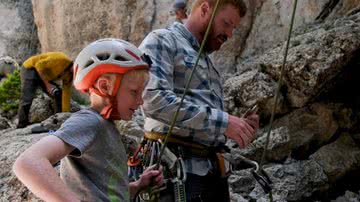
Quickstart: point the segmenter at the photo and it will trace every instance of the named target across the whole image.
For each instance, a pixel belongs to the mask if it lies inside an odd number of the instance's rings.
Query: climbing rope
[[[282,65],[280,75],[278,82],[277,90],[276,91],[274,104],[272,110],[271,117],[268,130],[267,133],[266,140],[265,144],[260,163],[260,168],[263,164],[267,153],[271,130],[272,130],[273,122],[275,114],[277,108],[277,104],[280,93],[280,89],[281,87],[284,74],[285,70],[285,64],[286,66],[288,52],[291,36],[294,22],[297,5],[297,0],[295,0],[295,2],[293,8],[292,15],[290,23],[290,27],[289,29],[287,41]]]

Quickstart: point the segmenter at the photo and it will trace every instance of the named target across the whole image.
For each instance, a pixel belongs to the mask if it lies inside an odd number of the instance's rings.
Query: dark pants
[[[229,195],[229,191],[228,187],[227,178],[221,178],[221,177],[209,174],[206,176],[201,176],[190,174],[188,173],[187,177],[186,186],[187,201],[196,202],[230,202]]]
[[[187,202],[229,202],[230,200],[227,178],[222,178],[218,172],[215,171],[210,173],[205,176],[200,176],[188,173],[187,174],[187,179],[185,183],[185,187],[186,195]],[[174,201],[174,192],[172,183],[168,181],[167,189],[162,192],[161,193],[160,201],[165,202]]]
[[[32,102],[36,94],[36,90],[40,87],[41,87],[43,91],[49,95],[45,86],[45,85],[38,74],[35,69],[30,69],[22,67],[21,70],[21,96],[19,104],[18,113],[18,119],[19,119],[18,123],[17,128],[21,128],[25,127],[30,124],[29,119],[29,114]],[[60,98],[60,104],[61,102],[61,96]]]

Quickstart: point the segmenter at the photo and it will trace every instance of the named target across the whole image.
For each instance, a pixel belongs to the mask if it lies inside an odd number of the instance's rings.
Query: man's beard
[[[205,52],[210,53],[214,52],[215,51],[219,50],[223,43],[225,43],[227,40],[227,36],[222,34],[215,35],[214,26],[213,24],[209,33],[206,43],[204,47]]]

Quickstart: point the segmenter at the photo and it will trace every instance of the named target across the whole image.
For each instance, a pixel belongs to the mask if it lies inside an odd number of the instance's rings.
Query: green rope
[[[269,127],[267,133],[266,141],[259,166],[261,167],[263,165],[266,155],[267,151],[271,132],[274,118],[277,107],[277,104],[280,93],[280,89],[281,87],[284,74],[285,67],[287,59],[288,52],[291,36],[294,22],[297,4],[297,0],[295,0],[290,25],[287,41],[285,51],[282,65],[281,70],[280,77],[278,81],[278,84],[275,96],[275,101],[272,110],[270,122]]]
[[[288,35],[285,50],[280,75],[278,82],[277,90],[276,91],[274,104],[272,110],[269,127],[267,133],[266,140],[264,148],[259,166],[262,167],[263,163],[264,163],[267,152],[270,139],[270,134],[272,129],[273,123],[274,118],[277,107],[277,103],[279,98],[282,82],[285,70],[285,67],[287,60],[288,51],[291,37],[293,28],[296,11],[297,5],[297,0],[295,0],[292,13]],[[273,200],[272,191],[270,191],[269,196],[270,202],[274,201]]]

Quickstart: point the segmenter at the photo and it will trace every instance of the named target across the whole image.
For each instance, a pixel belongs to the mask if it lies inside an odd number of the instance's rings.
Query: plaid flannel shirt
[[[186,83],[190,75],[200,48],[198,41],[182,24],[175,22],[170,28],[152,31],[143,41],[139,48],[145,53],[149,55],[153,63],[150,70],[150,80],[144,92],[144,103],[143,108],[145,112],[146,116],[144,128],[147,131],[157,132],[166,135],[174,115],[180,103],[181,97],[185,89]],[[173,136],[185,137],[192,141],[209,147],[223,145],[225,144],[226,138],[224,134],[228,124],[228,115],[224,110],[222,81],[220,73],[213,65],[208,55],[203,54],[200,59],[191,81],[189,90],[180,109],[179,115],[172,133]],[[195,158],[189,159],[184,159],[188,172],[203,176],[207,174],[212,165],[208,158]]]

